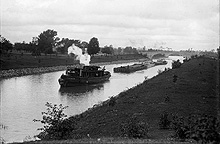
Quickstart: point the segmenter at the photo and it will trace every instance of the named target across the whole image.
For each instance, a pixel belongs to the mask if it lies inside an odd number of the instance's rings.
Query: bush
[[[4,130],[7,129],[7,126],[4,125],[0,123],[0,130]],[[0,144],[2,144],[6,143],[6,142],[3,137],[0,136]]]
[[[184,63],[190,61],[192,59],[188,58],[190,59],[185,58],[183,61]]]
[[[193,139],[199,142],[204,143],[208,143],[212,142],[212,143],[220,141],[220,122],[215,117],[206,115],[194,115],[190,116],[185,119],[182,117],[174,117],[172,123],[173,123],[173,127],[175,131],[175,137],[179,138],[180,139]]]
[[[166,129],[170,128],[171,120],[169,120],[168,116],[170,115],[166,112],[165,112],[161,114],[160,117],[159,125],[160,129]]]
[[[198,57],[197,53],[196,55],[192,55],[191,58],[192,59],[194,59]]]
[[[164,72],[160,69],[159,68],[157,72],[158,74],[158,75],[163,73]]]
[[[40,122],[44,125],[43,128],[38,128],[38,130],[42,130],[42,131],[38,136],[39,138],[44,139],[63,139],[68,132],[75,128],[75,123],[66,119],[67,115],[62,112],[69,106],[62,106],[62,104],[58,105],[47,102],[45,105],[47,106],[47,112],[42,112],[43,118],[42,120],[38,120],[34,119],[34,122]]]
[[[110,97],[108,105],[110,106],[114,106],[116,103],[116,97],[112,96],[113,97]]]
[[[172,69],[179,68],[181,65],[181,61],[180,63],[179,58],[177,61],[173,61],[172,65]]]
[[[121,128],[122,136],[124,136],[130,138],[146,138],[148,135],[148,130],[149,128],[147,123],[140,120],[139,121],[137,117],[133,117],[129,119],[124,123],[122,124]]]
[[[175,137],[179,139],[184,140],[188,138],[189,138],[187,131],[188,131],[187,127],[184,123],[184,121],[183,117],[173,116],[172,125],[175,132],[174,138]]]

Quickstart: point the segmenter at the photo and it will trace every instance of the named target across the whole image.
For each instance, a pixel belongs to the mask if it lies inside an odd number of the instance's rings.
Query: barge
[[[160,59],[162,60],[157,60],[157,61],[153,63],[156,65],[166,65],[167,63],[167,61]]]
[[[141,70],[146,69],[149,67],[147,66],[149,65],[145,64],[141,63],[143,64],[136,64],[124,66],[117,67],[112,70],[116,73],[130,73]]]

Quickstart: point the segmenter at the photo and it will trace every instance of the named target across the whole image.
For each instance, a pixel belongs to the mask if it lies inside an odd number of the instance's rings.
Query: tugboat
[[[105,67],[102,68],[98,66],[84,66],[80,68],[76,67],[68,67],[65,74],[62,74],[58,81],[61,87],[73,86],[80,85],[92,84],[99,83],[109,80],[110,76],[111,78],[111,74],[110,72],[105,70]]]

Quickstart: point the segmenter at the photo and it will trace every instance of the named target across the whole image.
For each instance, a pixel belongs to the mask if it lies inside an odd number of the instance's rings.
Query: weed
[[[143,121],[137,119],[139,118],[135,117],[131,117],[133,118],[129,118],[126,122],[122,124],[121,128],[122,136],[124,136],[130,138],[144,138],[148,136],[148,131],[149,127],[147,123]]]
[[[172,69],[179,68],[181,65],[181,61],[180,63],[179,58],[177,61],[173,61],[172,65]]]
[[[170,128],[171,120],[169,120],[168,116],[169,118],[169,114],[166,112],[162,113],[160,116],[159,125],[160,129],[166,129]]]
[[[112,96],[113,97],[110,97],[108,105],[110,106],[114,106],[116,103],[116,97]]]
[[[160,69],[159,68],[157,72],[158,74],[158,75],[163,73],[164,72]]]
[[[66,120],[67,115],[65,115],[63,111],[68,107],[66,106],[62,106],[62,104],[58,105],[47,102],[46,104],[45,104],[47,108],[47,112],[42,112],[43,118],[42,120],[38,120],[34,119],[34,122],[40,122],[45,125],[42,127],[44,128],[40,128],[37,130],[42,130],[42,131],[38,136],[39,138],[44,139],[63,139],[67,134],[69,132],[73,129],[75,128],[75,123],[67,119]]]
[[[180,139],[193,139],[199,142],[204,143],[215,143],[220,141],[220,122],[215,117],[206,115],[192,115],[184,119],[183,117],[175,117],[172,122],[174,127],[173,127],[175,131],[175,137],[179,138]]]

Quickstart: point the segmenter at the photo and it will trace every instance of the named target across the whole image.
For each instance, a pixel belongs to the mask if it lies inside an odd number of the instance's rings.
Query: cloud
[[[97,37],[102,45],[111,44],[115,46],[137,45],[141,46],[148,45],[152,45],[157,41],[161,41],[166,42],[166,45],[178,49],[187,49],[191,45],[197,49],[217,48],[219,44],[219,5],[218,0],[212,0],[212,2],[205,0],[137,0],[54,0],[9,0],[5,1],[2,1],[2,8],[1,12],[2,20],[2,35],[13,42],[18,41],[30,41],[33,36],[38,36],[41,32],[50,28],[55,30],[58,32],[58,36],[84,40],[89,41],[93,36]]]

